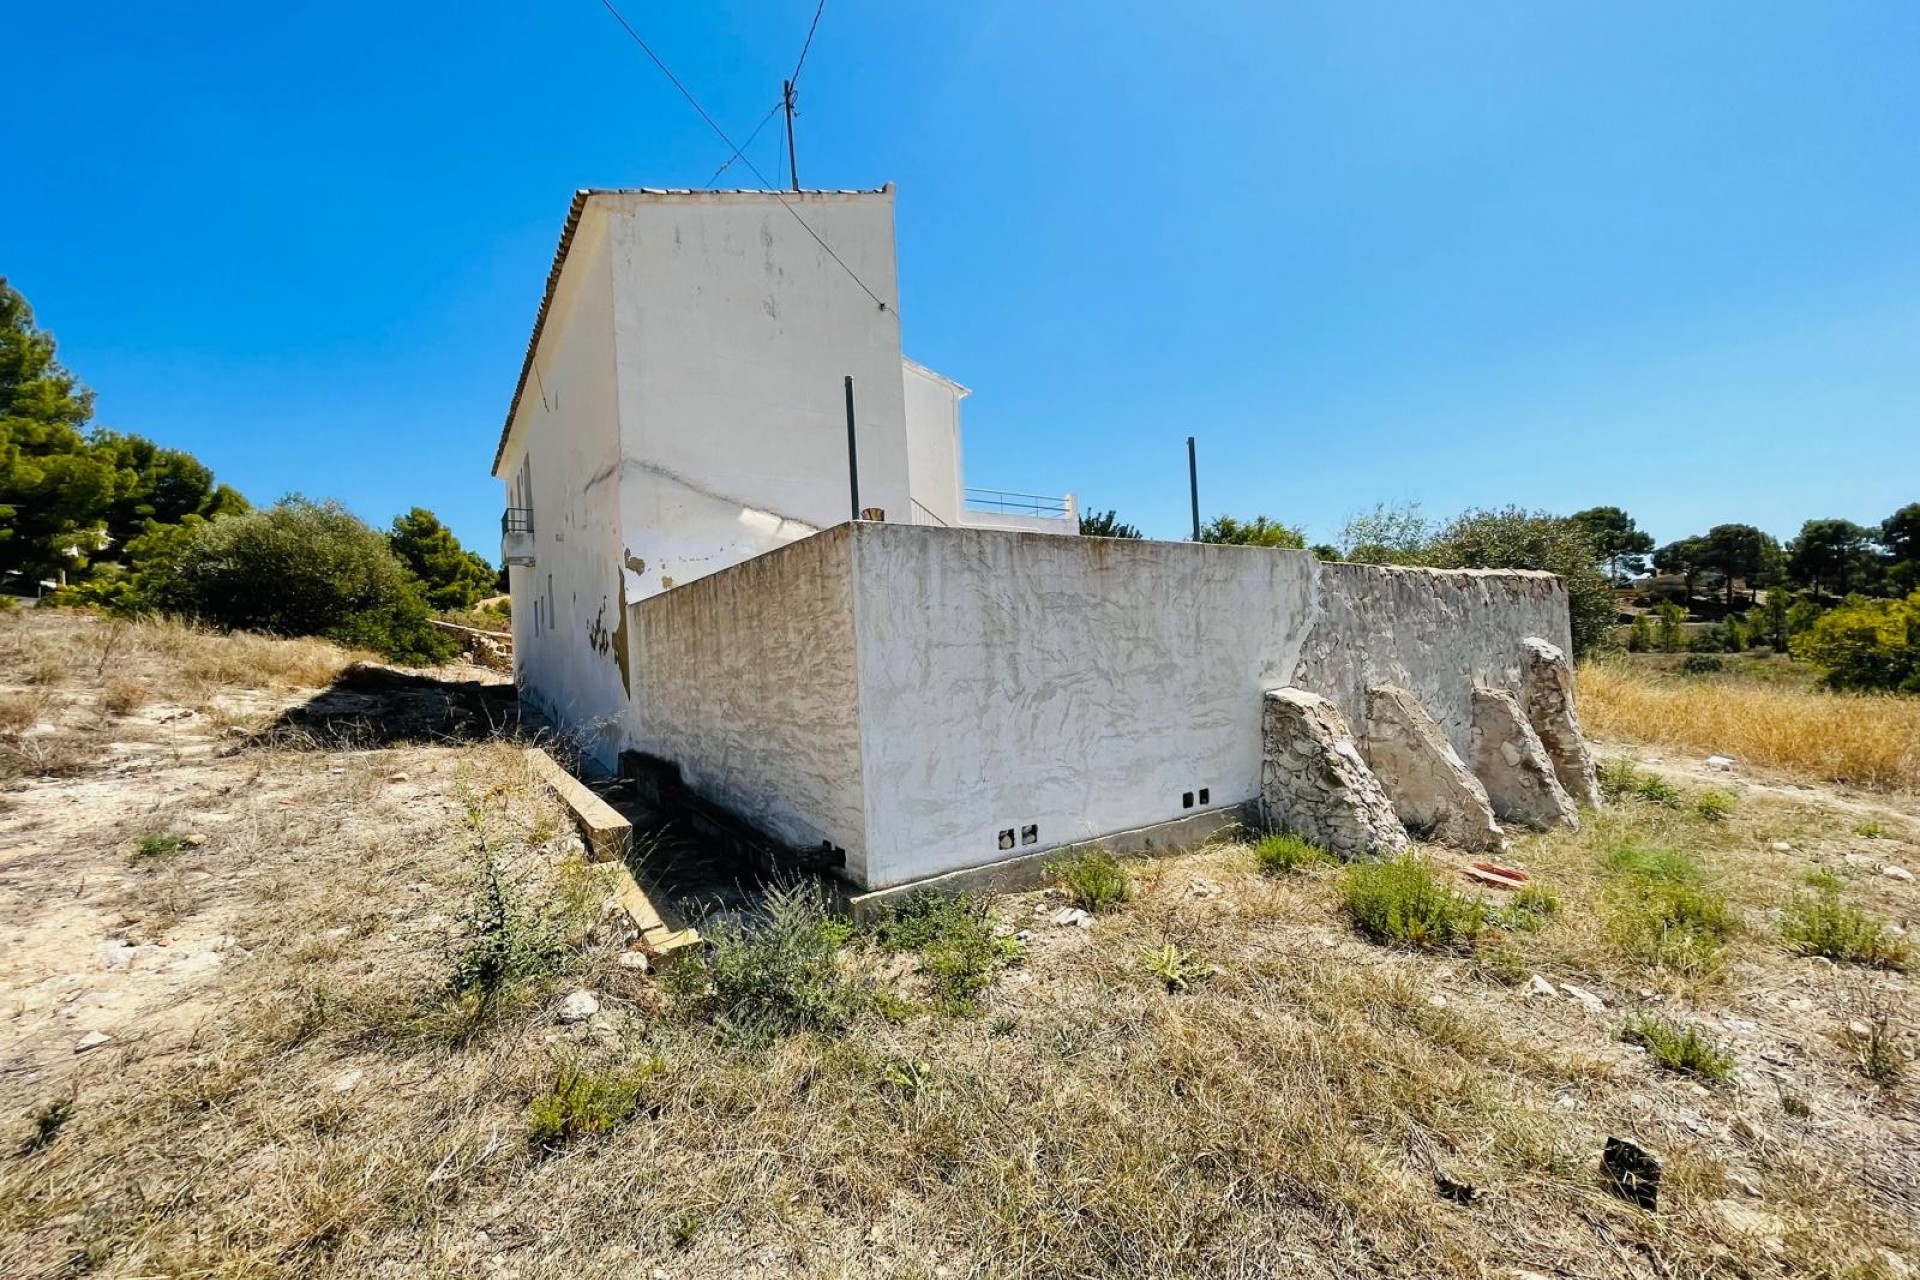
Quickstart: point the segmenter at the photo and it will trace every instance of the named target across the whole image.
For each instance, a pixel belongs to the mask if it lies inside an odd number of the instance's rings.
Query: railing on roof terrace
[[[1068,498],[970,487],[965,489],[965,504],[968,509],[977,511],[1063,519],[1071,514]]]

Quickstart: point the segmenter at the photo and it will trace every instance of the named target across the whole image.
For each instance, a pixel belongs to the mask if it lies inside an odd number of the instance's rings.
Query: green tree
[[[1645,573],[1648,563],[1648,556],[1654,549],[1654,541],[1651,535],[1639,529],[1635,521],[1620,507],[1607,506],[1591,508],[1575,513],[1569,518],[1586,529],[1599,558],[1608,565],[1608,578],[1618,582],[1623,569],[1630,575]]]
[[[478,554],[463,548],[451,531],[430,511],[418,506],[394,520],[390,537],[391,549],[423,585],[428,603],[439,609],[455,610],[471,608],[478,600],[491,593],[497,576],[494,567]]]
[[[1920,591],[1903,599],[1853,599],[1819,617],[1807,631],[1793,639],[1794,654],[1824,668],[1827,683],[1837,689],[1920,691]]]
[[[1684,624],[1687,614],[1686,610],[1668,599],[1660,603],[1655,610],[1658,619],[1659,647],[1662,652],[1673,653],[1681,651],[1684,634]]]
[[[456,647],[451,638],[432,626],[420,583],[392,551],[386,538],[334,503],[317,503],[295,496],[264,510],[199,523],[182,535],[167,533],[168,547],[156,550],[147,594],[153,606],[227,627],[286,635],[320,635],[344,644],[373,648],[400,662],[425,663],[449,658]]]
[[[1600,570],[1587,529],[1572,520],[1545,512],[1510,507],[1500,510],[1474,510],[1466,512],[1443,529],[1428,549],[1427,562],[1438,567],[1545,570],[1561,577],[1568,593],[1574,655],[1582,656],[1606,645],[1617,614],[1612,588]]]
[[[1388,504],[1379,503],[1370,511],[1350,517],[1341,528],[1336,558],[1350,562],[1413,565],[1423,563],[1434,531],[1432,522],[1423,515],[1417,503]]]
[[[1109,509],[1103,512],[1082,513],[1079,518],[1079,532],[1083,536],[1139,540],[1144,536],[1137,526],[1119,520],[1115,509]]]
[[[1785,556],[1785,575],[1797,586],[1808,588],[1817,599],[1823,595],[1841,595],[1867,583],[1879,566],[1873,544],[1877,531],[1843,519],[1814,519],[1805,522],[1798,536],[1789,542]]]
[[[1725,578],[1726,604],[1733,604],[1735,578],[1746,583],[1751,598],[1757,598],[1755,588],[1766,580],[1769,572],[1779,562],[1781,555],[1777,541],[1754,526],[1734,523],[1714,526],[1705,536],[1702,557],[1707,566],[1720,572]]]
[[[1655,642],[1648,614],[1641,613],[1634,616],[1630,629],[1627,647],[1630,652],[1648,652],[1653,649]]]
[[[1897,594],[1920,590],[1920,503],[1912,503],[1902,507],[1880,524],[1878,539],[1884,551],[1885,589]]]
[[[1777,653],[1785,653],[1788,648],[1790,598],[1785,591],[1776,586],[1768,590],[1758,613],[1755,629],[1756,636],[1764,637]]]
[[[1304,533],[1300,530],[1261,515],[1248,522],[1243,522],[1229,515],[1220,515],[1202,527],[1200,542],[1208,543],[1245,545],[1305,550],[1307,544]]]
[[[1653,553],[1652,562],[1655,570],[1662,574],[1683,577],[1686,603],[1691,608],[1699,575],[1706,566],[1706,540],[1699,536],[1689,536],[1660,547]]]

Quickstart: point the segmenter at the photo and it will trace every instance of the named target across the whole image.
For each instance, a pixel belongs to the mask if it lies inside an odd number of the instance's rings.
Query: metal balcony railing
[[[533,511],[529,508],[517,508],[509,507],[504,510],[501,520],[502,535],[520,534],[529,536],[533,531]]]
[[[970,487],[964,490],[965,505],[968,509],[977,511],[1061,519],[1071,515],[1068,498]]]

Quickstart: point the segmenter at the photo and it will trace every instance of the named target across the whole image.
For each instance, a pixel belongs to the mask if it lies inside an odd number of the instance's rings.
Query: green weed
[[[1390,860],[1354,864],[1345,871],[1341,883],[1342,901],[1357,930],[1374,941],[1407,945],[1422,949],[1464,949],[1473,943],[1486,925],[1486,906],[1478,899],[1464,896],[1446,884],[1427,862],[1412,851]]]
[[[186,838],[184,834],[172,832],[150,834],[141,840],[137,846],[135,856],[140,859],[153,859],[168,856],[178,851],[185,846]]]
[[[1649,965],[1689,976],[1705,976],[1717,970],[1723,945],[1738,925],[1723,895],[1705,885],[1698,865],[1689,855],[1673,849],[1643,846],[1629,840],[1616,843],[1604,855],[1605,864],[1618,878],[1609,900],[1607,931],[1615,947]]]
[[[1161,947],[1144,953],[1141,958],[1142,964],[1165,984],[1169,993],[1188,991],[1192,984],[1212,977],[1217,971],[1213,966],[1197,960],[1194,956],[1170,942]]]
[[[1291,833],[1277,833],[1264,838],[1254,846],[1254,856],[1259,869],[1267,875],[1288,874],[1307,866],[1333,861],[1332,854]]]
[[[1025,951],[1014,937],[998,932],[984,901],[964,895],[947,895],[923,889],[908,896],[873,927],[874,940],[885,949],[917,953],[921,959],[920,971],[933,989],[939,1010],[953,1017],[977,1012],[979,994],[991,983],[994,971],[1020,961]]]
[[[1624,1041],[1644,1047],[1655,1062],[1664,1068],[1722,1084],[1731,1079],[1737,1064],[1732,1054],[1724,1047],[1705,1036],[1697,1027],[1658,1017],[1640,1015],[1629,1019],[1620,1034]]]
[[[1530,884],[1514,893],[1496,917],[1496,921],[1501,927],[1522,932],[1532,932],[1541,928],[1560,912],[1560,903],[1556,893],[1542,885]]]
[[[665,1064],[655,1058],[635,1067],[606,1071],[589,1070],[572,1064],[561,1067],[550,1087],[530,1102],[528,1112],[531,1138],[540,1146],[553,1148],[578,1139],[606,1133],[628,1119],[635,1110],[645,1084],[663,1071]]]
[[[1098,848],[1085,848],[1071,853],[1046,867],[1049,881],[1065,891],[1074,906],[1094,914],[1129,900],[1133,892],[1131,882],[1121,863],[1108,851]]]
[[[1730,818],[1736,806],[1736,797],[1731,793],[1720,790],[1707,790],[1695,797],[1694,810],[1697,816],[1708,822],[1723,822]]]
[[[804,883],[770,892],[758,919],[744,924],[723,921],[706,929],[707,951],[699,960],[667,967],[662,980],[682,1012],[710,1019],[732,1033],[751,1039],[768,1038],[799,1030],[836,1031],[872,1002],[868,993],[844,976],[837,955],[851,937],[851,926],[831,914],[822,888]]]
[[[1628,759],[1603,760],[1597,769],[1603,794],[1609,800],[1633,799],[1673,809],[1682,808],[1684,801],[1679,789],[1659,776],[1640,769]]]
[[[1904,942],[1858,908],[1842,902],[1833,891],[1813,895],[1797,895],[1787,907],[1779,928],[1784,941],[1797,953],[1871,967],[1898,970],[1906,968],[1910,951]]]

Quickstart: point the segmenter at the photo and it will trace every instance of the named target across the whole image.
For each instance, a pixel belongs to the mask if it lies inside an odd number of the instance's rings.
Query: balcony
[[[1079,529],[1077,503],[1073,494],[1058,496],[969,487],[964,490],[964,509],[961,514],[961,523],[967,526],[1056,534],[1078,535]]]
[[[504,564],[530,567],[535,564],[534,546],[533,513],[531,508],[509,508],[504,509],[501,521],[502,537],[502,560]]]

